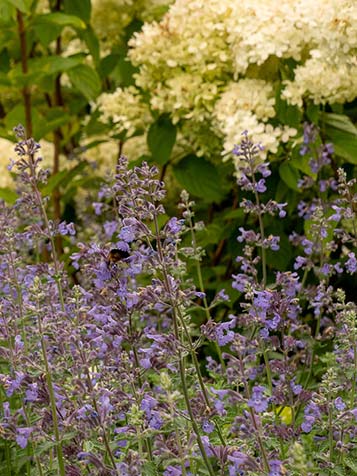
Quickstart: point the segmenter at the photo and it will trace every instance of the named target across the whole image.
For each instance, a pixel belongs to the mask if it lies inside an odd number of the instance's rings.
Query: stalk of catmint
[[[56,401],[53,383],[52,373],[48,357],[47,348],[44,331],[41,320],[42,320],[40,298],[42,293],[40,279],[39,277],[35,277],[33,285],[33,292],[37,300],[37,321],[43,359],[45,367],[45,375],[48,388],[50,403],[53,427],[56,444],[57,456],[59,472],[59,476],[65,476],[65,465],[60,431],[58,418]]]
[[[179,369],[182,388],[187,409],[190,418],[191,424],[196,436],[198,445],[205,465],[210,475],[214,476],[213,470],[202,441],[198,425],[194,415],[192,409],[187,386],[185,364],[185,358],[181,355],[179,358]],[[180,331],[179,333],[179,307],[173,298],[173,294],[169,280],[162,248],[161,245],[161,240],[158,221],[156,215],[154,215],[154,221],[158,252],[159,261],[164,278],[167,293],[170,297],[171,301],[173,320],[174,334],[177,340],[183,344]],[[190,338],[189,342],[191,342],[190,349],[192,357],[195,355],[194,361],[198,359],[192,346],[192,341]],[[190,335],[186,327],[185,331],[186,337]],[[180,320],[181,324],[185,325],[183,317]]]
[[[39,160],[35,156],[40,147],[32,138],[27,139],[24,128],[21,125],[14,129],[17,135],[20,140],[17,144],[15,148],[19,158],[16,164],[18,168],[22,173],[22,177],[27,184],[31,187],[34,198],[34,202],[40,211],[41,216],[44,222],[45,231],[50,243],[55,274],[54,278],[56,282],[62,313],[65,309],[63,290],[61,282],[61,275],[60,266],[55,247],[53,232],[51,229],[44,203],[39,187],[39,181],[45,178],[41,171],[37,171]],[[63,451],[63,444],[61,438],[58,420],[52,373],[48,358],[46,344],[43,332],[39,308],[39,314],[37,320],[40,338],[42,352],[45,368],[46,379],[50,400],[52,419],[56,443],[58,466],[58,472],[60,476],[65,476],[65,465]],[[39,278],[35,278],[34,285],[34,291],[39,293],[41,292]]]
[[[192,209],[194,206],[194,202],[189,200],[189,194],[184,189],[181,193],[181,202],[178,206],[183,209],[183,218],[187,221],[189,230],[191,235],[192,255],[189,256],[195,260],[197,277],[199,285],[199,289],[201,293],[203,301],[204,312],[205,312],[207,321],[211,320],[210,310],[208,304],[203,281],[201,266],[202,252],[197,245],[196,237],[197,223],[196,225],[193,223],[194,213]],[[225,364],[220,347],[218,345],[215,341],[215,346],[216,350],[222,369],[225,370]],[[206,405],[210,406],[209,402],[206,400]]]

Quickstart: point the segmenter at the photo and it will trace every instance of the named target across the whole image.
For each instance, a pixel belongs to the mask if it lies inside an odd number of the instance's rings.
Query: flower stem
[[[197,442],[205,465],[210,476],[214,476],[214,473],[202,441],[199,429],[193,413],[188,393],[185,368],[184,358],[181,354],[179,357],[179,366],[181,383],[187,410],[188,411],[192,427],[196,435]],[[180,336],[178,321],[178,312],[179,310],[177,305],[173,299],[173,295],[166,268],[162,249],[157,216],[155,215],[154,220],[157,242],[158,254],[164,278],[165,286],[171,301],[173,319],[174,335],[177,340],[182,343],[181,334]],[[195,364],[196,370],[200,366],[196,367],[198,363],[197,357],[192,346],[192,342],[187,328],[182,318],[180,322],[184,324],[185,334],[189,337],[190,347],[193,352],[191,352]],[[202,389],[205,389],[203,392],[208,401],[208,399],[200,372],[197,373],[200,383]]]
[[[59,476],[65,476],[65,468],[63,452],[62,445],[59,428],[55,396],[53,382],[47,354],[46,343],[44,338],[42,326],[41,321],[40,313],[38,313],[38,326],[41,344],[42,354],[44,359],[46,380],[48,389],[50,402],[53,425],[54,432],[56,443],[57,455],[59,471]]]

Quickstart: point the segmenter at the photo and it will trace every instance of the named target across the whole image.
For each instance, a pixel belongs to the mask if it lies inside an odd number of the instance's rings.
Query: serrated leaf
[[[168,117],[165,115],[159,117],[157,121],[152,124],[149,129],[147,137],[147,142],[149,149],[155,160],[158,164],[163,165],[168,162],[170,158],[172,150],[176,140],[176,128]]]
[[[91,16],[91,0],[64,0],[64,9],[67,14],[75,15],[83,20],[84,22],[89,23]]]
[[[101,84],[100,79],[98,75],[94,69],[89,66],[85,64],[81,64],[69,70],[67,73],[72,84],[75,88],[79,91],[90,101],[95,99],[99,94],[101,90]]]
[[[297,184],[300,177],[300,175],[297,169],[292,165],[288,162],[285,162],[280,165],[279,170],[279,174],[281,178],[286,184],[288,187],[296,191],[300,190]]]
[[[210,202],[219,202],[223,199],[224,195],[220,181],[218,178],[219,174],[216,167],[202,157],[198,157],[194,155],[188,155],[173,167],[173,172],[180,185],[190,193],[203,199]]]

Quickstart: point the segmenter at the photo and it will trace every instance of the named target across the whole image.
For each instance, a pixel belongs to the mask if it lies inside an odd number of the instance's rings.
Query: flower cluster
[[[352,101],[356,96],[355,69],[356,29],[354,20],[357,14],[356,6],[347,0],[336,3],[332,0],[311,3],[307,0],[280,2],[270,0],[264,3],[247,0],[240,1],[196,0],[192,1],[176,0],[160,21],[147,22],[129,41],[129,59],[139,69],[135,76],[135,84],[149,102],[152,110],[161,113],[168,113],[174,123],[180,126],[180,141],[200,155],[209,155],[213,152],[204,139],[207,134],[215,135],[217,141],[223,142],[217,147],[227,154],[238,140],[237,131],[249,129],[255,141],[264,142],[266,152],[276,153],[280,143],[288,142],[296,133],[295,129],[276,120],[275,98],[282,92],[282,98],[294,105],[302,106],[306,98],[318,104]],[[111,96],[113,102],[117,102],[123,116],[129,115],[132,107],[130,98]]]
[[[280,234],[267,232],[288,215],[288,203],[275,201],[270,192],[271,169],[261,156],[262,146],[254,144],[246,131],[233,151],[238,163],[237,181],[243,218],[236,231],[239,254],[235,260],[231,284],[238,297],[231,303],[224,288],[214,295],[205,291],[201,264],[205,253],[197,241],[197,232],[203,229],[187,191],[181,194],[179,217],[165,215],[165,185],[157,178],[158,170],[146,163],[130,168],[125,156],[118,159],[115,177],[101,185],[90,217],[82,216],[85,230],[68,222],[54,222],[48,217],[47,199],[40,194],[48,173],[40,169],[39,144],[25,137],[23,128],[18,128],[17,158],[12,165],[19,175],[19,198],[12,208],[0,202],[0,347],[1,365],[0,446],[8,455],[4,465],[10,475],[14,458],[41,475],[77,476],[87,473],[103,476],[162,474],[166,476],[186,476],[200,474],[231,476],[275,476],[308,474],[313,471],[348,471],[350,460],[356,456],[357,380],[356,305],[345,298],[348,293],[336,288],[334,279],[351,278],[357,274],[355,210],[357,182],[340,169],[333,185],[317,195],[304,178],[304,207],[300,206],[295,219],[300,220],[299,233],[293,233],[291,240],[305,253],[287,264],[295,270],[276,270],[274,259],[280,252]],[[302,154],[307,154],[320,191],[322,179],[332,183],[327,175],[334,157],[330,146],[321,142],[318,129],[306,124]],[[61,234],[76,250],[70,255],[71,275],[58,253],[56,239]],[[338,222],[340,227],[331,232],[328,225]]]
[[[92,21],[93,27],[101,43],[102,52],[106,52],[114,46],[118,45],[122,41],[125,34],[125,28],[135,19],[149,22],[160,19],[172,1],[173,0],[92,0]]]
[[[123,133],[128,137],[132,136],[136,132],[145,130],[147,126],[152,120],[148,107],[143,101],[138,90],[134,87],[130,87],[126,89],[119,88],[113,93],[103,93],[97,100],[97,106],[101,114],[100,119],[104,122],[109,121],[113,128],[113,132],[118,134]]]

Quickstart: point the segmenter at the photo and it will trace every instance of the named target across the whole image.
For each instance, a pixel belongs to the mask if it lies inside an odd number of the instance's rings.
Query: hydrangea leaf
[[[182,187],[186,189],[190,193],[203,199],[210,202],[219,202],[223,199],[224,193],[219,178],[219,172],[215,166],[202,157],[198,157],[190,154],[182,159],[179,163],[174,166],[173,170],[176,178]]]
[[[33,0],[4,0],[4,2],[11,5],[17,9],[24,13],[28,13],[29,12],[32,1]]]
[[[333,142],[335,153],[350,163],[357,164],[357,129],[348,116],[342,114],[328,113],[324,113],[322,116],[322,120],[325,126],[325,131],[327,138]]]
[[[38,26],[41,25],[42,27],[47,24],[53,25],[54,24],[61,27],[69,26],[78,29],[82,29],[86,28],[86,26],[82,19],[77,16],[73,15],[69,15],[61,12],[48,13],[50,14],[40,15],[36,16],[34,22],[34,26]]]
[[[93,100],[99,95],[101,88],[101,83],[98,75],[94,69],[87,65],[81,64],[72,69],[68,71],[68,75],[71,82],[74,87],[79,91],[89,100]]]
[[[159,117],[157,121],[152,124],[149,129],[147,137],[147,141],[149,149],[155,159],[155,161],[161,165],[163,165],[169,161],[173,147],[175,143],[176,139],[176,127],[172,123],[170,119],[165,115]]]
[[[89,23],[91,15],[91,0],[65,0],[64,3],[64,9],[67,14],[75,15],[83,20],[84,22]]]
[[[280,165],[279,170],[279,174],[281,178],[286,184],[288,187],[296,191],[299,191],[298,182],[300,175],[297,169],[292,165],[288,162],[285,162]]]

